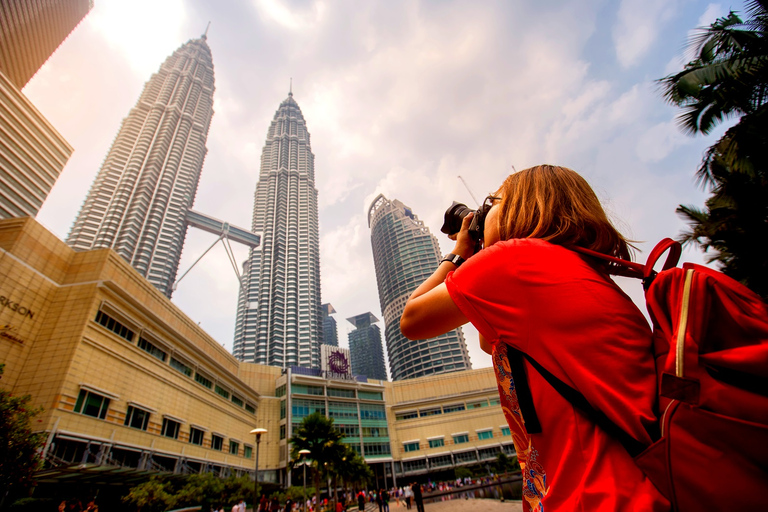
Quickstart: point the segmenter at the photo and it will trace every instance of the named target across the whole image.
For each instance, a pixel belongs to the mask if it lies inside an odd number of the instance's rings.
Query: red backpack
[[[525,410],[518,378],[527,389],[521,366],[523,356],[563,396],[591,417],[597,424],[620,440],[647,476],[670,501],[675,511],[745,511],[768,510],[768,308],[758,295],[724,274],[700,265],[685,263],[682,268],[675,267],[681,253],[680,244],[666,238],[653,249],[645,265],[615,258],[577,247],[577,252],[613,262],[616,274],[643,279],[647,306],[652,323],[658,387],[659,432],[652,434],[653,444],[645,447],[621,430],[601,412],[591,407],[584,396],[558,379],[526,354],[509,354],[521,409],[527,428],[531,417],[534,427],[537,423],[534,409]],[[661,272],[656,273],[652,267],[666,250],[670,252]]]

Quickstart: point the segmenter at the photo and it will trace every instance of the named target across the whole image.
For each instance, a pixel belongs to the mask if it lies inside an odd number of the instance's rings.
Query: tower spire
[[[290,79],[289,92],[289,96],[292,97],[292,76]]]
[[[207,33],[209,29],[211,22],[209,21],[204,33],[202,37],[203,39],[207,39]]]

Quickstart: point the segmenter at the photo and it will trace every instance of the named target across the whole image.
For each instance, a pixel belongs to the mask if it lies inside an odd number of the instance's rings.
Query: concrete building
[[[214,74],[211,52],[204,35],[185,43],[167,59],[145,85],[137,104],[125,118],[68,236],[67,243],[77,250],[112,248],[166,296],[171,296],[187,228],[187,213],[193,204],[207,148],[206,141],[213,112]]]
[[[380,328],[374,323],[379,321],[372,313],[368,312],[347,319],[356,328],[348,334],[351,360],[351,367],[353,375],[359,375],[374,379],[387,380]]]
[[[374,199],[369,209],[368,219],[381,308],[384,318],[388,360],[393,381],[449,372],[472,369],[461,327],[432,339],[412,341],[405,338],[400,331],[400,319],[408,298],[415,289],[432,274],[439,264],[441,257],[438,242],[428,229],[408,207],[398,200],[389,200],[381,194]]]
[[[285,368],[295,366],[318,368],[323,334],[320,288],[318,206],[315,184],[314,159],[310,145],[310,136],[302,113],[291,92],[288,98],[281,103],[270,125],[262,154],[260,173],[255,192],[252,231],[262,234],[261,247],[251,250],[243,269],[243,277],[238,304],[233,350],[235,357],[241,360]]]
[[[336,320],[331,315],[337,313],[330,303],[322,304],[323,322],[323,344],[331,346],[338,346],[338,332]]]
[[[92,2],[85,0],[0,0],[0,219],[25,216],[35,217],[74,150],[20,91],[92,8]]]
[[[249,432],[256,427],[267,428],[260,445],[260,480],[289,484],[293,476],[288,468],[289,440],[297,424],[309,414],[319,410],[335,421],[349,443],[373,467],[379,487],[421,479],[449,479],[454,466],[483,464],[502,452],[513,454],[512,439],[505,424],[491,367],[393,382],[353,377],[338,347],[325,347],[322,369],[266,366],[238,361],[118,255],[108,249],[75,252],[31,218],[0,220],[0,361],[6,364],[1,386],[16,394],[31,394],[32,406],[45,408],[33,425],[46,433],[45,466],[37,475],[38,482],[54,485],[131,485],[158,473],[183,474],[210,472],[220,475],[254,475],[255,439]]]

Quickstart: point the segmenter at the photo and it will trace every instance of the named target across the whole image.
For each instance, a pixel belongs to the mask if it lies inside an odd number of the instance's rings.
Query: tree
[[[300,461],[299,451],[305,449],[311,452],[305,457],[311,461],[314,469],[313,474],[313,481],[315,490],[316,502],[320,504],[320,479],[325,471],[326,463],[331,463],[344,435],[333,426],[333,421],[320,412],[316,412],[304,418],[296,429],[294,435],[289,439],[292,444],[291,461]]]
[[[173,502],[172,489],[171,484],[159,477],[153,477],[149,480],[130,489],[129,494],[122,498],[122,502],[135,506],[138,512],[157,512],[169,509]]]
[[[0,495],[0,507],[9,493],[22,491],[31,484],[33,475],[40,467],[42,463],[40,452],[45,440],[44,433],[33,433],[31,427],[31,420],[43,409],[30,407],[31,399],[30,395],[16,396],[4,389],[0,389],[0,488],[3,495]],[[4,370],[4,364],[0,364],[0,380]]]
[[[684,109],[679,118],[682,129],[691,134],[707,134],[718,124],[729,118],[739,118],[738,123],[727,131],[706,153],[696,174],[700,185],[712,192],[703,209],[688,205],[680,205],[676,211],[691,227],[680,236],[681,243],[698,245],[704,252],[715,251],[708,261],[718,263],[724,273],[750,287],[764,298],[768,298],[768,254],[754,249],[768,234],[768,46],[768,0],[753,0],[747,3],[748,20],[743,21],[735,11],[717,20],[709,27],[701,30],[689,43],[696,56],[682,71],[660,80],[665,100]]]

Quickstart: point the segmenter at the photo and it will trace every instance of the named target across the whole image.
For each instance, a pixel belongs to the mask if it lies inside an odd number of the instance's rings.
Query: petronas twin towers
[[[78,251],[111,247],[165,295],[171,297],[187,228],[191,225],[198,227],[202,214],[191,212],[207,150],[206,140],[213,113],[214,71],[211,53],[205,34],[177,48],[146,84],[136,105],[125,118],[69,234],[66,242]],[[286,368],[294,365],[319,369],[323,319],[320,296],[318,200],[309,132],[300,109],[292,93],[281,103],[269,127],[261,160],[253,207],[252,232],[261,239],[244,264],[237,311],[233,353],[239,360]],[[425,365],[424,373],[440,373],[469,366],[463,339],[459,336],[461,363],[446,364],[451,358]],[[395,378],[409,377],[408,371],[402,374],[393,367]]]

